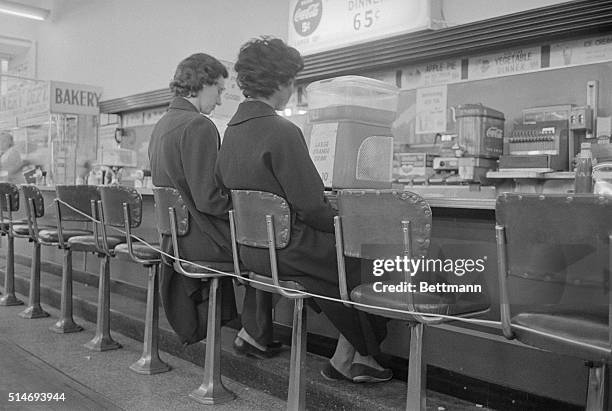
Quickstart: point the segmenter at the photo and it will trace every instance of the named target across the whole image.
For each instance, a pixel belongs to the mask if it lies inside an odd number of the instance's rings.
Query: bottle
[[[575,183],[575,193],[592,193],[592,160],[591,143],[581,143],[581,151],[576,160]]]
[[[35,180],[35,184],[39,186],[43,184],[43,174],[42,170],[40,166],[37,166],[34,174]]]

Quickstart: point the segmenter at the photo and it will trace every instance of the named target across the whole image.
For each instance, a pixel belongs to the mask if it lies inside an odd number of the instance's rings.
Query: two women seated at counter
[[[262,38],[250,41],[241,48],[235,67],[238,85],[246,98],[230,121],[222,145],[215,124],[200,113],[209,114],[220,103],[228,72],[219,61],[205,54],[196,54],[180,62],[170,86],[176,97],[153,131],[149,148],[153,185],[177,188],[184,200],[194,223],[189,234],[179,243],[181,257],[190,260],[232,261],[228,217],[231,189],[246,189],[270,192],[286,199],[294,215],[289,245],[276,254],[282,279],[298,281],[309,293],[340,299],[339,293],[333,221],[335,212],[324,197],[324,186],[310,157],[300,128],[275,113],[284,108],[293,92],[295,76],[303,67],[303,61],[298,51],[278,39]],[[380,318],[358,314],[356,310],[326,299],[314,298],[315,302],[341,333],[335,352],[322,374],[325,378],[358,382],[380,382],[392,379],[392,372],[379,364],[373,357],[386,333],[386,321]],[[176,275],[171,266],[164,265],[161,275],[162,299],[169,321],[183,342],[192,343],[205,337],[207,283]],[[272,340],[271,295],[247,286],[242,314],[243,329],[239,333],[234,346],[238,352],[264,357],[272,355],[277,346]],[[271,274],[268,250],[241,246],[240,257],[246,268],[255,272]],[[228,320],[236,314],[232,284],[229,279],[223,282],[224,319]],[[359,260],[348,260],[347,265],[349,287],[356,286],[360,276]],[[166,237],[161,246],[167,252],[171,246]]]

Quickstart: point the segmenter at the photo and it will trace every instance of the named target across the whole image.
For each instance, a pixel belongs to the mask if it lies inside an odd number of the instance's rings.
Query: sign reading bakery
[[[289,44],[298,49],[301,53],[306,55],[413,31],[421,30],[435,27],[442,22],[440,0],[290,0]]]
[[[50,81],[50,112],[55,113],[84,114],[93,115],[99,114],[99,103],[102,92],[102,88],[93,86],[69,83],[64,82]]]

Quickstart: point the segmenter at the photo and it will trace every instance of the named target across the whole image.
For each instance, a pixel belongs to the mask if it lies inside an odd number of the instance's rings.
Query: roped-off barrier
[[[372,308],[384,311],[410,315],[426,316],[475,324],[494,326],[501,329],[501,322],[497,321],[472,318],[459,317],[450,315],[438,314],[404,310],[379,306],[375,306],[352,301],[348,301],[344,300],[279,286],[277,287],[290,292],[299,293],[311,297],[356,306],[360,306],[366,308]],[[237,275],[232,272],[223,272],[210,267],[204,266],[191,261],[175,257],[155,247],[137,236],[132,235],[132,238],[164,256],[173,260],[192,265],[201,269],[235,278],[243,282],[245,281],[258,284],[267,285],[259,281]],[[73,207],[69,204],[63,201],[58,199],[60,203],[87,218],[96,224],[100,224],[100,221]],[[126,232],[116,227],[110,227],[125,236]]]

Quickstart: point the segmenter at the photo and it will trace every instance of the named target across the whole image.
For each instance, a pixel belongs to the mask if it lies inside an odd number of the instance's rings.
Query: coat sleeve
[[[219,137],[217,129],[210,120],[203,116],[191,121],[186,127],[180,142],[182,165],[185,177],[197,209],[204,213],[227,219],[227,213],[230,207],[230,200],[217,186],[214,175],[214,171],[219,145]]]
[[[329,232],[334,232],[333,218],[336,213],[324,195],[324,186],[319,174],[311,159],[301,131],[291,124],[281,127],[282,132],[278,133],[274,148],[270,150],[273,171],[284,192],[288,201],[299,220],[320,231]]]

